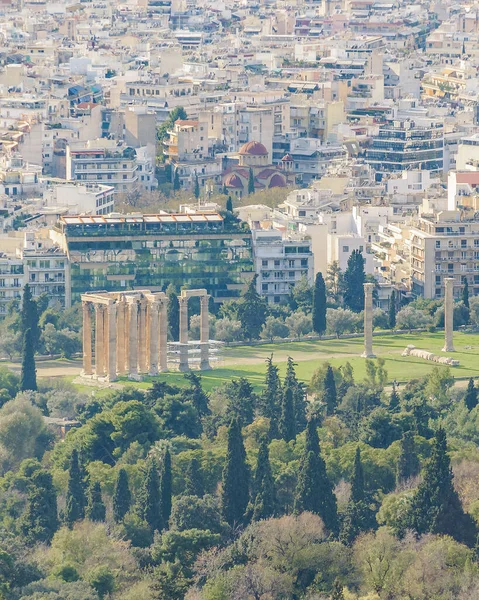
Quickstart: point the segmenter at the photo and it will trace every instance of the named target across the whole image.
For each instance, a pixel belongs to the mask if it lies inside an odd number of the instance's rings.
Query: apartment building
[[[424,215],[419,218],[416,225],[410,228],[411,291],[414,295],[429,298],[441,298],[444,294],[444,278],[451,277],[455,278],[454,293],[456,297],[460,295],[464,283],[467,279],[472,294],[479,295],[479,220],[472,211],[463,213],[457,210],[440,212],[433,216]]]
[[[63,184],[55,182],[47,188],[44,192],[43,198],[46,206],[53,207],[66,207],[70,213],[95,214],[108,214],[114,210],[114,194],[115,190],[113,186],[102,185],[94,183],[81,184],[77,183],[65,183]]]
[[[13,258],[2,252],[0,255],[0,319],[4,318],[7,312],[7,305],[13,300],[21,297],[24,283],[24,274],[23,261],[19,258]]]

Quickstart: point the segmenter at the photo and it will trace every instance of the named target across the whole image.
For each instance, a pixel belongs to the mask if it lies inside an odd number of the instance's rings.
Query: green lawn
[[[223,382],[235,377],[246,376],[254,385],[261,385],[264,379],[265,367],[265,359],[272,354],[274,362],[279,366],[281,375],[284,375],[287,357],[291,356],[297,363],[296,371],[299,378],[308,383],[316,368],[324,361],[328,361],[334,366],[339,366],[348,360],[353,365],[355,380],[361,380],[365,374],[365,360],[360,357],[363,347],[363,338],[356,339],[307,341],[284,344],[270,344],[261,346],[226,348],[223,363],[211,371],[202,373],[203,384],[208,391]],[[391,336],[379,336],[374,338],[374,350],[377,356],[385,358],[389,381],[396,379],[401,382],[426,375],[436,366],[447,368],[435,363],[411,357],[402,357],[401,353],[408,344],[443,355],[441,351],[444,341],[444,334],[439,332]],[[479,334],[456,333],[454,339],[456,351],[453,356],[460,361],[460,366],[452,369],[453,376],[460,378],[479,376]],[[182,384],[184,381],[182,373],[173,372],[158,376],[161,380]],[[151,378],[140,384],[142,388]]]

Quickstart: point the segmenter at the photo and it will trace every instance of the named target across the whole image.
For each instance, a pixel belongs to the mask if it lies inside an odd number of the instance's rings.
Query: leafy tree
[[[228,196],[226,203],[226,210],[229,212],[233,213],[233,204],[231,196]]]
[[[394,289],[393,288],[389,301],[389,311],[388,315],[389,327],[390,329],[394,329],[396,325],[396,293]]]
[[[416,476],[420,470],[420,462],[416,451],[414,437],[412,431],[408,431],[404,433],[400,443],[400,453],[398,459],[396,477],[397,484],[403,483],[412,477]]]
[[[328,308],[326,312],[327,326],[327,333],[335,334],[339,340],[340,334],[353,331],[357,323],[357,317],[351,310],[340,308],[336,309]]]
[[[171,459],[171,455],[168,447],[165,451],[161,467],[160,478],[160,496],[161,516],[163,525],[166,529],[168,525],[171,513],[172,501],[172,482]]]
[[[467,408],[470,411],[476,407],[478,403],[478,391],[474,384],[474,379],[471,377],[469,380],[464,401]]]
[[[87,504],[84,483],[77,450],[74,449],[71,455],[68,476],[68,486],[66,496],[65,519],[65,523],[71,528],[75,522],[84,518],[85,514],[85,508]]]
[[[465,279],[463,288],[462,293],[462,299],[464,306],[468,309],[470,308],[469,297],[469,288],[467,279]]]
[[[412,329],[421,328],[431,324],[433,318],[411,305],[407,305],[398,312],[396,318],[396,324],[399,329],[407,329],[410,333]]]
[[[243,522],[246,509],[248,504],[249,492],[249,468],[246,461],[246,454],[243,441],[240,424],[238,419],[233,419],[228,430],[228,443],[222,482],[222,514],[224,519],[230,526],[234,526]]]
[[[285,324],[288,329],[290,333],[291,337],[301,338],[301,336],[309,334],[312,330],[312,319],[310,314],[306,314],[301,310],[297,310],[285,318]]]
[[[39,470],[32,477],[28,494],[26,509],[20,520],[20,529],[27,542],[31,544],[36,543],[50,543],[54,535],[58,528],[57,503],[57,496],[53,484],[51,475],[47,471]]]
[[[157,131],[157,137],[159,141],[163,141],[168,136],[168,131],[173,128],[174,124],[177,120],[187,120],[187,114],[184,108],[179,106],[172,109],[169,114],[168,118],[161,124]]]
[[[269,339],[272,343],[275,338],[286,338],[290,333],[288,328],[283,319],[279,317],[274,317],[273,315],[269,315],[266,319],[260,335],[261,339]]]
[[[195,174],[194,195],[196,199],[198,199],[200,195],[200,187],[197,173],[195,173]]]
[[[187,469],[185,475],[185,482],[184,495],[189,496],[196,496],[200,498],[204,496],[204,481],[199,462],[196,458],[192,458],[188,464]]]
[[[170,284],[167,289],[166,293],[168,297],[168,310],[167,314],[168,318],[168,326],[171,338],[173,341],[177,341],[179,338],[179,302],[177,292],[173,285]]]
[[[334,261],[329,264],[327,271],[326,280],[327,294],[335,304],[339,304],[343,291],[344,285],[343,281],[344,279],[344,275],[339,266],[338,261]]]
[[[282,406],[279,424],[279,432],[283,440],[288,442],[296,438],[296,429],[294,408],[293,389],[289,387],[284,389],[282,397]]]
[[[316,274],[313,296],[313,330],[321,336],[326,330],[326,287],[321,271]]]
[[[101,600],[114,591],[115,585],[115,579],[114,575],[108,567],[104,565],[100,565],[89,571],[87,578],[90,584],[96,591],[100,599]]]
[[[332,369],[331,365],[328,365],[325,376],[324,380],[323,389],[323,401],[326,407],[326,413],[329,417],[331,415],[335,412],[337,405],[337,393],[336,386],[333,369]]]
[[[115,484],[113,499],[113,518],[116,523],[120,523],[123,519],[130,509],[131,503],[131,493],[129,487],[128,476],[126,470],[120,467]]]
[[[303,313],[307,314],[311,313],[313,300],[313,289],[309,282],[307,277],[304,274],[299,281],[294,286],[291,291],[290,306],[293,311],[300,309]]]
[[[248,189],[248,194],[254,194],[255,192],[255,185],[254,174],[252,169],[251,166],[249,170]]]
[[[105,521],[106,515],[106,510],[105,505],[102,499],[101,490],[101,486],[99,480],[92,485],[90,485],[89,493],[88,504],[86,508],[86,517],[92,521],[100,522]]]
[[[258,293],[256,289],[256,283],[257,275],[255,275],[249,284],[238,306],[238,318],[241,323],[242,330],[246,339],[250,340],[259,338],[261,330],[265,322],[267,314],[267,306],[265,301]]]
[[[179,176],[179,172],[178,168],[175,168],[174,173],[173,186],[173,190],[175,191],[179,191],[181,188],[180,180]]]
[[[343,586],[341,584],[337,578],[334,582],[334,583],[331,596],[331,600],[344,600]]]
[[[183,397],[187,400],[191,401],[200,416],[203,416],[209,414],[208,401],[208,396],[204,391],[201,384],[201,376],[194,372],[191,371],[184,374],[184,377],[189,383],[191,387],[183,392]]]
[[[295,498],[295,512],[309,511],[321,517],[326,527],[333,535],[337,535],[339,529],[336,500],[331,482],[327,474],[325,463],[320,451],[316,424],[315,420],[309,420],[306,432],[306,440],[304,452],[301,462]]]
[[[269,457],[268,439],[264,435],[260,443],[253,483],[252,518],[255,521],[266,519],[275,516],[277,509],[277,500],[275,484],[273,479]]]
[[[23,354],[21,374],[21,391],[31,390],[34,391],[37,389],[35,361],[34,356],[34,344],[32,334],[32,329],[29,328],[25,331],[23,347]]]
[[[400,410],[400,400],[399,395],[396,389],[396,387],[393,383],[393,386],[389,401],[389,410],[394,413],[399,412]]]
[[[282,393],[278,367],[273,364],[273,357],[272,355],[266,359],[267,368],[266,370],[265,385],[263,391],[259,399],[258,406],[260,415],[270,419],[270,436],[273,440],[278,437],[278,423],[281,413],[281,406],[280,401],[282,397]]]
[[[206,495],[200,498],[197,496],[184,496],[176,497],[173,504],[170,522],[170,531],[173,530],[183,531],[195,529],[200,530],[207,530],[214,533],[222,533],[224,529],[224,524],[221,520],[218,498],[216,496]]]
[[[343,297],[345,306],[354,312],[360,312],[364,307],[364,288],[363,286],[366,278],[364,268],[364,259],[361,252],[358,250],[353,250],[349,257],[346,270],[344,274],[344,292]]]
[[[242,426],[250,425],[254,418],[254,413],[257,402],[257,397],[251,384],[246,378],[241,377],[238,379],[232,379],[225,387],[223,392],[226,397],[227,406],[226,413],[230,421],[232,417],[238,417]]]
[[[162,511],[160,493],[160,483],[157,466],[153,459],[149,459],[146,469],[146,471],[140,491],[137,503],[138,516],[146,522],[150,527],[152,531],[162,531],[164,524],[162,517]]]
[[[39,319],[37,303],[33,300],[29,284],[27,283],[24,287],[22,300],[20,320],[21,326],[21,332],[26,333],[28,329],[31,329],[31,339],[33,354],[36,351],[40,337]]]
[[[436,432],[431,456],[425,467],[423,480],[415,492],[407,518],[409,526],[419,534],[430,533],[448,535],[461,542],[473,546],[476,538],[476,528],[474,522],[470,516],[464,512],[458,495],[453,485],[453,476],[447,451],[447,441],[445,431],[440,427]]]

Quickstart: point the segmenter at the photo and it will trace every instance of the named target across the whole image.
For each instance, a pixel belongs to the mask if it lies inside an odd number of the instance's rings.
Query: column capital
[[[178,296],[178,299],[180,306],[187,306],[188,302],[188,297],[184,296]]]

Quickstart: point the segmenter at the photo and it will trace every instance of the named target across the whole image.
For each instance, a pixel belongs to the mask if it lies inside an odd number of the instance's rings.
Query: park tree
[[[362,462],[360,448],[357,447],[355,455],[351,485],[351,495],[343,519],[341,531],[341,541],[349,545],[354,541],[361,532],[371,529],[375,526],[375,516],[369,505],[369,501],[366,489],[364,470]]]
[[[192,458],[187,467],[185,475],[185,482],[184,495],[189,496],[195,496],[202,498],[204,494],[204,484],[203,475],[198,461],[196,458]]]
[[[229,194],[226,203],[226,210],[229,212],[233,213],[233,204],[232,199],[230,195]]]
[[[20,386],[22,391],[30,390],[37,391],[36,372],[34,353],[34,344],[32,334],[32,329],[28,328],[25,332],[24,338],[21,374],[21,382]]]
[[[252,498],[252,518],[255,522],[275,516],[277,509],[277,500],[276,491],[269,458],[268,438],[263,436],[260,443],[253,483]]]
[[[51,474],[43,470],[38,470],[32,477],[30,483],[25,511],[20,519],[20,529],[28,544],[39,543],[49,544],[58,528],[57,503],[57,497],[55,489],[53,485]]]
[[[424,327],[432,323],[431,317],[413,306],[409,305],[401,309],[397,314],[396,319],[397,327],[400,329],[406,329],[410,332],[414,329]]]
[[[279,424],[279,431],[281,438],[287,442],[288,442],[296,438],[296,429],[294,407],[294,400],[293,389],[290,387],[285,387],[282,396],[282,401],[281,414]]]
[[[315,279],[315,284],[313,294],[313,316],[312,314],[313,329],[317,334],[321,335],[325,333],[326,329],[326,286],[321,272],[318,272]]]
[[[464,306],[468,309],[470,308],[469,297],[469,287],[468,282],[466,277],[462,291],[462,299]]]
[[[251,280],[238,306],[238,318],[241,323],[242,330],[245,338],[249,340],[258,339],[260,335],[261,330],[265,323],[268,310],[265,300],[258,293],[256,289],[256,284],[257,274]]]
[[[408,526],[419,534],[431,533],[442,535],[448,535],[462,543],[473,546],[476,539],[476,527],[471,516],[464,512],[459,496],[453,485],[453,476],[449,457],[447,453],[447,439],[444,429],[438,428],[435,435],[431,456],[424,467],[424,476],[412,499],[407,518]]]
[[[237,418],[232,420],[228,430],[228,438],[227,451],[223,473],[222,482],[222,514],[224,519],[229,525],[233,527],[244,522],[244,517],[248,503],[249,495],[249,469],[246,459],[246,455],[239,421]]]
[[[37,350],[40,334],[38,308],[37,303],[32,297],[30,285],[27,283],[24,287],[22,299],[21,312],[20,317],[21,331],[24,335],[29,328],[31,331],[31,341],[33,350],[33,354]]]
[[[337,535],[339,529],[336,500],[331,482],[327,474],[324,460],[321,454],[315,420],[309,420],[306,430],[306,440],[304,452],[301,462],[296,491],[294,508],[296,513],[307,511],[314,513],[321,517],[326,527],[333,535]]]
[[[200,187],[199,182],[198,175],[199,174],[195,173],[194,193],[195,198],[198,199],[199,199],[200,195]]]
[[[130,509],[131,503],[131,493],[129,487],[128,476],[126,470],[120,467],[115,484],[113,498],[113,518],[116,523],[120,523],[123,519]]]
[[[366,278],[364,268],[364,259],[360,250],[353,250],[348,260],[347,268],[344,274],[344,292],[343,297],[345,306],[354,312],[360,312],[364,307],[364,284]]]
[[[105,521],[106,515],[106,508],[102,498],[100,481],[97,481],[90,486],[89,491],[88,504],[86,508],[86,517],[92,521],[99,522]]]
[[[471,377],[468,382],[466,393],[464,399],[465,404],[468,410],[470,411],[476,407],[478,403],[478,391],[474,383],[474,379]]]
[[[291,357],[287,357],[287,363],[285,377],[283,382],[284,388],[291,388],[293,392],[294,412],[294,419],[296,427],[296,433],[303,431],[306,426],[306,393],[304,384],[298,381],[295,370],[296,365]]]
[[[248,194],[254,194],[255,192],[255,183],[254,174],[252,169],[251,166],[249,170],[248,187]]]
[[[344,287],[344,275],[339,266],[338,261],[334,261],[329,264],[327,271],[326,278],[326,283],[327,295],[331,300],[334,304],[338,305],[341,300]]]
[[[389,402],[389,410],[394,413],[396,413],[400,411],[400,399],[395,385],[393,383],[393,386],[390,397]]]
[[[173,190],[175,191],[179,191],[181,188],[180,180],[179,175],[179,169],[177,168],[176,167],[174,171],[173,186]]]
[[[138,516],[149,525],[151,530],[161,532],[164,526],[162,518],[162,510],[160,496],[160,483],[158,471],[156,463],[151,457],[148,461],[142,484],[140,490],[137,505]]]
[[[335,412],[337,405],[337,393],[336,386],[333,369],[332,369],[331,365],[328,365],[325,376],[323,386],[323,396],[322,400],[326,407],[326,413],[329,417]]]
[[[172,500],[172,480],[171,457],[169,449],[167,448],[164,453],[164,454],[161,466],[160,477],[160,497],[161,517],[164,528],[167,528],[171,514]]]
[[[71,528],[75,522],[83,519],[85,515],[85,510],[87,503],[85,491],[85,484],[83,478],[83,474],[79,459],[78,452],[74,449],[71,455],[68,474],[68,484],[66,496],[65,519],[66,524]]]
[[[420,470],[420,464],[415,445],[414,436],[412,431],[406,431],[403,435],[400,441],[400,453],[398,458],[396,476],[396,483],[399,485],[405,482],[409,479],[416,476]]]
[[[328,308],[326,312],[327,331],[330,333],[335,334],[338,339],[344,333],[353,331],[357,322],[357,316],[349,309],[338,308],[336,309]]]
[[[171,339],[175,341],[179,340],[179,303],[177,291],[171,283],[167,288],[166,292],[168,299],[168,327]]]
[[[271,439],[277,438],[279,433],[278,427],[278,423],[281,413],[281,406],[282,390],[278,367],[273,362],[273,354],[266,359],[266,370],[265,385],[261,394],[258,400],[258,410],[260,415],[270,420],[270,435]]]
[[[331,596],[331,600],[345,600],[343,591],[343,587],[339,580],[337,578],[334,582],[332,591]]]
[[[183,120],[187,119],[187,114],[184,108],[179,106],[172,109],[169,114],[168,118],[158,127],[157,133],[157,137],[160,142],[166,139],[169,130],[173,129],[174,123],[178,120]]]
[[[390,329],[394,329],[396,325],[396,293],[394,289],[393,288],[389,301],[388,324]]]

